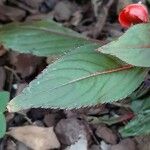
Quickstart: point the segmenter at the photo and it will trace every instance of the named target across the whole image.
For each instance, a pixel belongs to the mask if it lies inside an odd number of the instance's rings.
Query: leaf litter
[[[149,136],[140,138],[135,137],[124,140],[120,136],[118,132],[119,127],[126,123],[126,120],[118,121],[117,119],[112,122],[101,121],[101,117],[108,118],[116,118],[132,111],[128,108],[124,108],[124,102],[119,106],[108,104],[104,105],[105,109],[100,106],[93,107],[92,114],[88,108],[76,110],[72,110],[69,112],[61,110],[41,109],[37,109],[33,111],[33,109],[14,114],[6,114],[8,129],[7,136],[1,140],[0,144],[1,150],[23,150],[21,149],[29,150],[30,148],[35,150],[54,149],[54,148],[68,150],[116,150],[114,149],[127,150],[126,146],[128,145],[128,150],[134,150],[138,148],[141,150],[149,150],[149,147],[143,146],[147,143]],[[117,21],[117,13],[122,7],[125,4],[131,3],[132,0],[121,1],[123,0],[116,1],[110,0],[106,1],[102,0],[95,0],[89,1],[81,0],[24,0],[0,0],[0,26],[13,21],[40,20],[46,18],[56,20],[66,26],[82,34],[99,40],[103,43],[106,43],[111,40],[118,37],[123,34],[122,30]],[[17,94],[41,72],[46,66],[57,59],[54,55],[47,58],[47,63],[45,58],[39,58],[29,55],[21,54],[17,54],[13,52],[9,52],[1,46],[0,49],[0,90],[5,90],[10,91],[12,98]],[[93,116],[97,118],[98,122],[92,122],[84,118]],[[58,136],[66,137],[66,141]],[[149,78],[147,78],[145,83],[148,83]],[[104,124],[104,126],[100,128],[100,124]],[[126,103],[128,103],[128,99],[125,99]],[[111,141],[110,137],[115,138]],[[8,137],[9,134],[13,138]],[[96,109],[100,110],[94,112]],[[58,129],[59,127],[59,135],[58,133]]]

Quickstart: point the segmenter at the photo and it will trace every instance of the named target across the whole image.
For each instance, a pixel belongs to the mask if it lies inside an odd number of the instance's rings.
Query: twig
[[[11,68],[7,66],[4,66],[5,69],[13,73],[13,74],[20,83],[21,79],[17,74],[18,73],[14,72],[16,71]]]
[[[27,117],[26,114],[25,114],[21,112],[17,112],[17,114],[24,116],[24,117],[27,121],[29,124],[33,124],[30,118]]]
[[[114,102],[112,104],[119,107],[122,107],[131,109],[131,106],[129,104],[125,104]]]

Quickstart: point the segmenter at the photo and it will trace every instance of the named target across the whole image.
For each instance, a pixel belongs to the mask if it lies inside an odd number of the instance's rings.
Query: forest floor
[[[0,141],[0,150],[29,150],[34,147],[35,150],[45,150],[47,145],[51,144],[49,148],[54,148],[62,150],[150,150],[150,136],[145,136],[122,138],[118,131],[120,127],[124,126],[131,118],[126,114],[132,114],[132,110],[126,104],[120,103],[116,103],[112,104],[107,104],[89,108],[88,109],[68,110],[40,109],[32,109],[16,113],[10,113],[6,112],[7,127],[7,131],[13,126],[11,136],[7,135],[2,139]],[[32,20],[51,19],[62,24],[66,27],[70,28],[88,37],[99,40],[102,44],[107,43],[115,39],[116,39],[124,33],[124,29],[122,29],[118,22],[118,11],[132,0],[83,0],[0,0],[0,26],[12,22],[18,21],[22,22]],[[21,54],[10,51],[8,53],[2,45],[0,48],[0,90],[5,90],[11,92],[11,98],[18,94],[55,58],[51,57],[46,58],[44,57],[38,57],[28,54]],[[40,143],[44,143],[44,146],[40,147]],[[26,128],[26,126],[30,126],[33,128]],[[34,128],[38,126],[42,128]],[[112,119],[117,116],[117,119]]]

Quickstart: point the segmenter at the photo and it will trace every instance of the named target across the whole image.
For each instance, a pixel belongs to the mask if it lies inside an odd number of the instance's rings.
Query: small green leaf
[[[125,127],[120,130],[121,135],[124,137],[133,136],[142,135],[146,135],[150,134],[150,110],[149,112],[145,112],[144,114],[144,112],[137,115],[137,117],[135,117],[135,119],[128,123]]]
[[[144,100],[144,101],[142,105],[142,111],[148,111],[149,110],[150,112],[150,96],[148,97]]]
[[[0,137],[1,139],[4,135],[6,130],[6,123],[5,116],[3,114],[4,110],[5,111],[7,103],[8,103],[9,97],[9,93],[5,91],[1,91],[0,94]]]
[[[3,113],[5,111],[7,103],[8,103],[9,97],[9,93],[5,91],[1,91],[3,92],[0,92],[0,112]]]
[[[6,129],[6,121],[4,116],[1,112],[0,114],[0,138],[1,138],[5,135]]]
[[[30,83],[29,87],[25,88],[21,94],[16,97],[9,103],[7,107],[9,111],[18,111],[22,109],[27,109],[32,107],[57,108],[67,109],[84,107],[89,106],[95,105],[101,103],[116,101],[120,99],[124,98],[133,92],[141,83],[143,81],[147,71],[141,68],[132,67],[121,62],[108,55],[100,54],[94,50],[99,46],[91,45],[86,46],[80,47],[68,54],[62,59],[54,63],[46,68],[41,75],[38,76],[35,80]]]
[[[35,55],[42,56],[47,56],[53,54],[62,54],[69,51],[74,48],[84,45],[90,42],[89,40],[76,32],[64,27],[61,25],[57,23],[50,20],[45,20],[47,21],[40,21],[21,23],[12,23],[4,26],[0,28],[0,43],[4,45],[6,48],[10,48],[21,53],[31,53]]]
[[[148,24],[141,24],[135,25],[132,27],[122,36],[116,41],[110,43],[99,48],[98,51],[103,52],[101,53],[109,54],[115,56],[129,64],[131,64],[135,66],[148,67],[150,67],[150,60],[149,62],[150,54],[150,23],[146,23]]]
[[[121,117],[115,116],[111,117],[107,116],[99,117],[88,116],[84,119],[87,119],[85,120],[93,124],[103,124],[101,123],[109,125],[110,126],[116,124],[120,122],[122,122]]]
[[[120,130],[120,134],[121,133],[123,137],[131,136],[142,135],[150,134],[150,96],[147,97],[143,99],[134,100],[132,103],[132,108],[135,113],[136,117],[135,116],[134,120],[130,121],[125,127]]]
[[[150,111],[150,96],[147,97],[143,99],[134,100],[132,103],[132,105],[131,105],[134,112],[137,113],[148,111]]]

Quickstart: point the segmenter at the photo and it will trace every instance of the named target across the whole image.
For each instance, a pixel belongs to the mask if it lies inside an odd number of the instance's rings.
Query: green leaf
[[[0,114],[0,138],[1,138],[5,135],[6,129],[6,121],[4,116],[1,112]]]
[[[103,52],[101,53],[109,54],[115,56],[129,64],[131,64],[135,66],[148,67],[150,67],[150,60],[149,62],[150,54],[150,23],[146,23],[148,24],[141,24],[135,25],[132,27],[122,36],[116,41],[110,43],[99,48],[98,51]]]
[[[143,99],[134,100],[132,103],[132,105],[131,105],[133,110],[135,113],[139,113],[147,111],[150,111],[150,96],[147,97]]]
[[[134,119],[135,120],[130,121],[125,127],[120,130],[120,134],[121,133],[123,137],[133,136],[140,135],[150,134],[150,96],[147,97],[143,99],[134,100],[131,105],[134,112],[135,112],[136,116]]]
[[[142,110],[145,111],[150,111],[150,96],[146,98],[145,99],[142,105]]]
[[[3,113],[5,111],[7,103],[8,103],[9,97],[9,93],[5,91],[1,91],[3,92],[0,92],[0,112]]]
[[[6,48],[10,48],[21,53],[31,53],[35,55],[42,56],[47,56],[53,54],[61,54],[69,51],[74,48],[84,45],[90,42],[89,40],[88,40],[80,34],[77,33],[69,29],[64,27],[61,25],[50,20],[49,20],[44,21],[29,22],[23,23],[12,23],[4,26],[0,28],[0,43],[2,43]]]
[[[96,45],[90,45],[84,46],[78,48],[72,52],[66,55],[65,57],[49,66],[44,70],[42,74],[38,76],[35,80],[30,83],[29,87],[25,88],[21,94],[16,97],[11,101],[7,107],[9,111],[18,111],[22,109],[26,109],[32,107],[40,107],[49,108],[47,107],[56,108],[67,108],[65,109],[77,108],[95,105],[101,103],[116,101],[120,99],[124,98],[133,92],[141,83],[143,81],[147,71],[144,69],[130,66],[123,63],[119,61],[108,55],[100,54],[94,50],[99,46]]]
[[[5,116],[3,114],[4,110],[5,111],[7,103],[8,103],[9,97],[9,93],[5,91],[1,91],[0,94],[0,137],[1,139],[4,135],[6,130],[6,123]]]
[[[137,117],[126,125],[124,129],[123,127],[120,131],[120,133],[121,133],[123,137],[133,136],[140,135],[146,135],[150,134],[150,110],[149,112],[141,113],[137,115]]]
[[[150,5],[150,0],[148,0],[147,1]]]
[[[122,115],[121,117],[115,116],[110,117],[108,116],[98,117],[89,116],[85,117],[85,120],[93,124],[106,124],[110,126],[118,123],[122,122],[122,117],[121,119]]]

